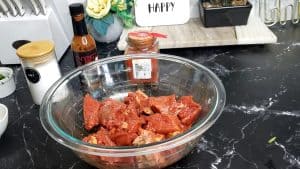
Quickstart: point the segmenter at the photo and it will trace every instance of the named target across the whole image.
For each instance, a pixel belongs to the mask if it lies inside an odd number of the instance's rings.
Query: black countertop
[[[225,87],[227,95],[227,102],[223,113],[212,128],[207,131],[190,154],[177,163],[168,168],[173,169],[196,169],[200,168],[207,169],[225,168],[236,169],[293,169],[300,168],[300,44],[300,32],[299,25],[288,25],[284,27],[277,26],[272,28],[278,37],[278,43],[270,45],[233,46],[162,50],[161,53],[173,54],[191,59],[208,67],[220,77]],[[72,151],[59,144],[49,137],[40,124],[38,112],[40,107],[33,104],[22,70],[20,66],[13,66],[17,88],[12,95],[0,100],[0,102],[8,106],[9,112],[9,123],[6,131],[0,140],[0,169],[85,169],[92,168],[74,155]],[[68,51],[60,62],[62,72],[65,73],[73,68],[73,63],[70,50]],[[113,44],[105,45],[100,43],[99,48],[101,55],[115,55],[120,53]],[[276,135],[277,140],[269,145],[268,140]]]

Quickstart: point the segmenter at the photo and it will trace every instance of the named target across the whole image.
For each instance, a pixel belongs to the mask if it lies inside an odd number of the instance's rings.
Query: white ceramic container
[[[5,67],[0,67],[0,74],[4,75],[5,77],[4,79],[0,80],[0,98],[3,98],[11,94],[15,91],[16,87],[13,76],[13,70],[11,68]]]
[[[3,134],[7,127],[8,121],[8,110],[6,106],[2,104],[0,104],[0,139],[2,135]]]

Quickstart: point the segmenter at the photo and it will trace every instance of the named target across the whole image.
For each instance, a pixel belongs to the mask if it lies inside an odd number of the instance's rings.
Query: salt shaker
[[[40,105],[42,101],[43,97],[52,84],[56,81],[61,77],[61,73],[59,68],[55,54],[54,48],[54,44],[50,41],[36,41],[28,43],[22,46],[17,49],[17,55],[19,56],[21,63],[31,94],[33,100],[35,104]]]

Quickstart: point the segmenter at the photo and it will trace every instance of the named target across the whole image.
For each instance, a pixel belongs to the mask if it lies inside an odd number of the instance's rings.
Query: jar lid
[[[22,46],[17,49],[17,54],[20,58],[27,59],[32,59],[47,55],[48,54],[52,52],[54,48],[54,44],[50,41],[46,40],[42,41],[36,41],[28,43]]]
[[[136,32],[132,32],[128,33],[127,41],[129,45],[139,49],[143,49],[151,47],[155,41],[156,38],[151,34],[152,33],[142,31],[138,31]]]

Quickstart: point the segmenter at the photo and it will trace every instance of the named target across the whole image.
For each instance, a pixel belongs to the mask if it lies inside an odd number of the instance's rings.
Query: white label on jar
[[[59,66],[56,59],[54,55],[50,56],[49,55],[49,60],[47,60],[47,62],[40,63],[38,64],[34,64],[30,62],[25,62],[23,63],[24,67],[24,70],[29,88],[33,99],[34,103],[40,105],[45,94],[55,81],[57,81],[61,76]],[[57,98],[56,100],[57,95],[66,95],[61,92],[58,93],[56,92],[55,96],[52,97],[56,98],[51,101],[56,102]]]
[[[134,59],[133,61],[132,59],[133,71],[133,77],[136,79],[151,79],[151,74],[152,70],[151,59]]]

